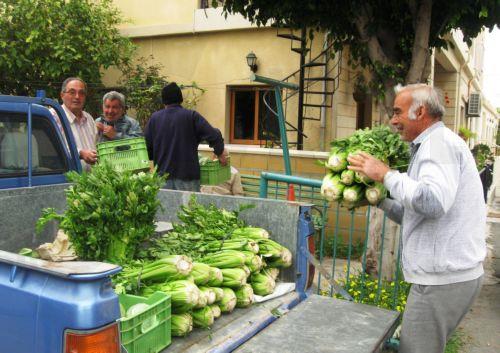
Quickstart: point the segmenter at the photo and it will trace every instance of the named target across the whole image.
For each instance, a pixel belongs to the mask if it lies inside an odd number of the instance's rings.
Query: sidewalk
[[[489,237],[488,242],[492,249],[489,257],[485,263],[485,283],[478,298],[471,309],[458,328],[464,335],[465,344],[460,353],[500,353],[500,278],[493,276],[495,275],[500,276],[500,173],[497,169],[493,186],[496,186],[496,190],[492,190],[491,194],[489,215],[487,221],[487,229]],[[496,167],[500,164],[497,159]]]

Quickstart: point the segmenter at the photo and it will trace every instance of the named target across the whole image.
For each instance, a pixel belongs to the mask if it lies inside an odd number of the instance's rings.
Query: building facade
[[[116,5],[130,21],[121,28],[122,33],[132,39],[143,57],[152,57],[153,63],[160,63],[168,80],[186,84],[193,82],[206,90],[196,109],[222,132],[231,154],[233,165],[249,174],[259,174],[261,170],[283,171],[283,162],[276,138],[279,134],[277,120],[271,111],[276,109],[272,87],[251,81],[246,56],[252,51],[257,57],[257,75],[298,84],[299,78],[300,56],[297,52],[301,43],[291,37],[301,34],[268,26],[256,27],[239,15],[223,16],[221,8],[210,8],[207,0],[150,0],[146,2],[137,0],[113,0]],[[376,102],[368,95],[361,95],[354,89],[358,73],[347,65],[348,51],[336,52],[329,50],[325,33],[316,33],[312,42],[308,42],[307,62],[326,63],[325,65],[312,65],[305,71],[306,83],[305,90],[312,93],[304,96],[303,125],[303,151],[291,151],[293,174],[317,178],[324,174],[324,169],[316,165],[315,160],[326,158],[330,140],[348,136],[355,130],[383,120],[383,115]],[[481,95],[484,36],[480,35],[469,49],[463,42],[459,31],[450,36],[455,45],[453,49],[436,51],[433,58],[430,81],[443,90],[446,108],[445,124],[456,132],[462,125],[477,133],[476,138],[469,141],[470,145],[481,142],[493,146],[498,124],[498,113],[488,102],[482,100],[479,111],[472,115],[467,114],[470,98],[476,94]],[[298,95],[291,90],[282,90],[283,104],[288,122],[293,126],[298,127]],[[299,134],[295,131],[288,131],[289,148],[296,149]],[[111,70],[105,75],[105,84],[114,85],[118,78],[117,73]]]

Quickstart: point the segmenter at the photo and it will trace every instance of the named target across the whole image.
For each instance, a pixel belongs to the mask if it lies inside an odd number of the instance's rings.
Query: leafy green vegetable
[[[235,289],[233,288],[238,288],[246,284],[247,280],[247,273],[241,268],[228,268],[224,269],[221,269],[221,270],[223,274],[223,286]]]
[[[365,196],[368,201],[371,205],[376,205],[380,202],[385,198],[387,194],[387,190],[382,183],[377,182],[372,186],[366,188],[365,192]]]
[[[236,307],[241,308],[245,308],[249,306],[253,303],[254,299],[254,293],[251,285],[247,284],[245,284],[240,288],[236,290],[235,291],[236,298],[237,300]]]
[[[185,336],[191,332],[193,328],[193,319],[190,313],[184,313],[182,314],[171,314],[171,332],[172,336],[177,337],[181,337]]]
[[[334,175],[328,172],[323,179],[321,187],[321,194],[329,201],[334,201],[342,199],[342,195],[345,185],[341,181],[339,175]]]
[[[363,152],[367,153],[387,164],[393,169],[405,172],[409,162],[409,149],[407,143],[401,140],[400,136],[385,125],[357,130],[354,134],[348,137],[331,141],[331,151],[329,160],[324,165],[331,170],[323,179],[320,193],[329,201],[337,201],[350,210],[364,204],[366,199],[370,197],[370,204],[376,204],[386,196],[386,192],[377,185],[373,188],[374,182],[364,174],[347,169],[349,157]],[[368,191],[365,194],[365,187]]]
[[[250,280],[254,293],[258,295],[265,296],[271,294],[274,290],[276,283],[274,279],[266,274],[262,272],[260,273],[253,274],[250,276]]]
[[[210,326],[214,323],[214,313],[212,309],[208,306],[198,309],[196,309],[192,311],[193,323],[194,327],[206,328]]]
[[[56,220],[60,222],[59,226],[69,237],[75,249],[77,256],[82,260],[106,261],[122,264],[126,263],[133,259],[139,250],[140,244],[154,234],[155,227],[154,222],[155,216],[161,204],[156,195],[164,181],[156,172],[133,174],[129,172],[118,172],[104,162],[96,166],[88,173],[79,174],[75,172],[69,172],[67,176],[68,180],[73,183],[66,191],[67,207],[63,214],[57,214],[54,209],[43,209],[41,218],[37,221],[37,231],[41,230],[50,220]]]
[[[224,293],[223,299],[218,303],[222,313],[230,313],[235,308],[236,304],[237,301],[236,296],[233,290],[229,288],[222,288]]]

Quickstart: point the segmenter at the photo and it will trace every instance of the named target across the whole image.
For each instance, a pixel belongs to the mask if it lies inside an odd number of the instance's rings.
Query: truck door
[[[28,118],[28,104],[8,103],[0,103],[0,188],[13,188],[62,183],[66,182],[64,174],[72,169],[70,159],[61,135],[48,109],[38,105],[31,105],[31,127]],[[30,130],[32,135],[27,138]]]

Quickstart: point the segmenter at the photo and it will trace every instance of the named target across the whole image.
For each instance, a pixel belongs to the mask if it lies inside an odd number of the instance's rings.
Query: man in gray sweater
[[[471,306],[480,291],[483,274],[483,261],[486,254],[485,235],[486,209],[482,193],[481,183],[472,154],[463,140],[445,126],[441,120],[446,111],[435,88],[422,84],[414,84],[398,88],[391,123],[405,141],[411,142],[411,159],[407,174],[392,170],[382,162],[367,154],[361,153],[349,158],[349,169],[361,172],[376,181],[383,182],[392,197],[383,201],[379,205],[391,219],[402,225],[402,264],[405,280],[412,284],[402,322],[400,353],[443,353],[447,341]]]

